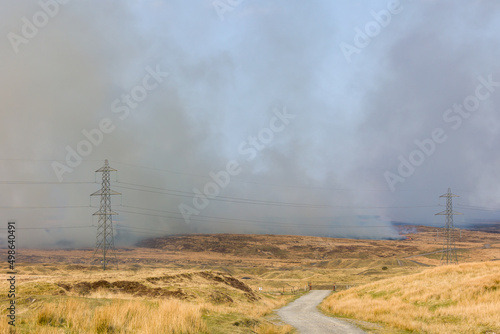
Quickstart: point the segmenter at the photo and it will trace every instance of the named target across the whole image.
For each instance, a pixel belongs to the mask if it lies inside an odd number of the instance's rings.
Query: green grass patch
[[[374,299],[375,299],[388,296],[389,294],[389,292],[387,291],[378,291],[376,292],[370,292],[370,296]]]
[[[243,324],[250,324],[249,320],[250,321],[254,320],[237,313],[220,314],[212,313],[207,313],[202,317],[206,324],[208,329],[208,333],[215,334],[221,334],[234,333],[236,334],[251,333],[250,329]]]

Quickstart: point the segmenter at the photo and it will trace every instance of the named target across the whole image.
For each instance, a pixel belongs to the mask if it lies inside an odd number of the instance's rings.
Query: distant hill
[[[277,235],[251,235],[229,234],[191,234],[193,235],[174,236],[142,240],[137,246],[172,251],[214,253],[246,257],[292,259],[308,259],[369,258],[380,258],[398,256],[405,254],[412,255],[419,251],[418,247],[407,241],[340,239],[321,237]]]
[[[491,233],[496,233],[500,234],[500,223],[475,223],[466,228],[469,230],[475,231],[479,231]]]

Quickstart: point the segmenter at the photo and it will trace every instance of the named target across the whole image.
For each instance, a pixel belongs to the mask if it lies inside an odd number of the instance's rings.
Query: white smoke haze
[[[500,83],[499,50],[500,3],[489,1],[459,3],[452,1],[401,1],[402,11],[348,63],[339,45],[353,42],[356,27],[364,27],[378,11],[388,8],[388,1],[354,1],[344,4],[323,0],[313,2],[274,0],[244,1],[225,13],[222,21],[211,1],[152,0],[134,1],[1,1],[0,57],[1,155],[0,211],[5,227],[9,218],[18,221],[18,247],[93,247],[98,199],[88,196],[100,188],[100,174],[94,184],[94,172],[108,159],[119,174],[112,176],[112,188],[124,195],[113,197],[113,209],[119,212],[115,223],[117,245],[131,245],[141,238],[180,233],[279,233],[364,238],[397,238],[390,221],[425,224],[442,224],[433,215],[441,210],[439,197],[449,189],[460,196],[456,204],[500,209],[498,140],[500,127],[500,87],[455,130],[443,118],[443,113],[475,92],[480,76]],[[241,170],[188,225],[177,208],[182,204],[192,205],[193,188],[202,189],[210,180],[209,173],[223,170],[231,159],[240,162]],[[447,139],[392,192],[383,174],[388,171],[398,174],[399,155],[407,158],[436,127],[446,130]],[[63,175],[61,184],[52,166],[54,161],[66,165],[67,147],[76,150],[79,142],[86,139],[81,131],[97,129],[102,119],[109,119],[114,127],[79,165]],[[238,150],[238,145],[268,126],[274,111],[285,108],[296,117],[249,161]],[[168,76],[124,117],[122,112],[114,112],[112,104],[141,84],[149,68],[168,72]],[[59,10],[30,38],[23,37],[23,25],[50,4]],[[464,221],[495,220],[498,211],[456,209],[465,212]],[[12,32],[28,41],[13,46]]]

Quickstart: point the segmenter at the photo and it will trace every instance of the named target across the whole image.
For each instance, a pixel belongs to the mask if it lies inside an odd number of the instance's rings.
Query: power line
[[[174,171],[163,169],[146,166],[137,165],[133,164],[127,163],[111,160],[112,163],[114,163],[133,167],[159,171],[166,172],[174,174],[190,176],[205,178],[210,178],[209,176],[203,175],[193,174],[184,172]]]
[[[35,159],[17,158],[0,158],[0,161],[18,161],[37,162],[67,162],[66,160],[60,159]],[[86,160],[82,159],[81,162],[100,162],[103,160]]]
[[[85,206],[6,206],[0,207],[0,209],[57,209],[76,208],[89,208],[92,206],[87,205]]]
[[[336,225],[333,223],[318,224],[318,223],[311,224],[307,223],[290,223],[282,222],[260,221],[248,219],[248,220],[243,219],[219,217],[199,216],[189,218],[192,221],[205,223],[208,220],[218,224],[222,224],[239,225],[234,223],[237,222],[250,223],[271,226],[293,227],[332,228],[353,229],[376,228],[387,228],[392,227],[389,225],[360,225],[356,226],[348,225]],[[164,215],[144,213],[128,211],[126,210],[116,209],[116,211],[121,212],[142,215],[169,218],[179,220],[184,220],[180,217],[175,217]]]
[[[38,230],[57,229],[68,229],[87,228],[95,227],[91,225],[86,225],[84,226],[56,226],[36,227],[16,227],[16,230]],[[2,230],[7,230],[7,228],[0,228]]]
[[[124,229],[131,230],[133,231],[128,231],[126,232],[133,233],[151,234],[154,233],[168,233],[168,231],[164,230],[153,229],[143,228],[139,228],[126,225],[118,224],[117,225],[117,229]],[[141,231],[149,231],[147,232],[139,232]]]
[[[297,207],[320,208],[328,208],[334,206],[322,205],[306,204],[294,203],[266,201],[240,198],[234,197],[218,196],[214,198],[210,198],[210,201],[227,202],[246,204],[253,204],[273,206],[288,206]],[[196,195],[194,193],[182,192],[184,194],[176,194],[166,191],[156,191],[141,189],[134,188],[121,186],[116,186],[117,188],[133,190],[151,193],[155,193],[175,196],[179,197],[192,198]]]
[[[114,185],[116,187],[141,191],[147,192],[164,194],[173,195],[184,197],[193,197],[194,195],[192,192],[177,190],[167,188],[157,187],[148,186],[118,181],[115,183],[120,184],[131,185],[137,187],[147,188],[151,189],[155,189],[155,191],[151,190],[134,188],[118,185]]]
[[[310,190],[340,191],[355,192],[367,191],[368,192],[386,192],[391,191],[388,187],[372,189],[358,189],[340,188],[324,187],[306,186],[283,184],[279,184],[273,183],[244,180],[235,177],[231,177],[231,182],[235,182],[239,183],[260,185],[265,186],[280,187],[301,189]],[[191,176],[213,181],[212,177],[208,175],[202,175],[198,174],[175,171],[165,169],[150,167],[116,161],[111,161],[111,162],[124,165],[133,167],[170,173],[180,175]],[[428,189],[404,189],[403,191],[427,191],[429,192],[434,190]]]
[[[27,185],[60,185],[81,184],[95,184],[95,182],[91,182],[87,181],[88,182],[83,181],[77,182],[61,182],[41,181],[0,181],[0,184],[6,184]]]
[[[218,220],[222,220],[226,222],[219,222],[222,223],[231,223],[236,221],[249,223],[282,225],[285,226],[311,226],[311,224],[295,224],[264,221],[249,219],[244,219],[224,217],[210,216],[199,215],[190,219],[195,221]],[[168,215],[151,213],[137,212],[121,209],[114,209],[118,212],[149,216],[183,220],[181,213],[173,211],[161,210],[125,205],[120,205],[120,207],[163,213],[171,214],[173,215]],[[92,208],[95,206],[54,206],[48,207],[39,206],[35,207],[0,207],[0,208],[17,209],[51,209],[74,208]],[[332,227],[332,224],[320,224],[322,225],[315,224],[315,226],[322,227]],[[387,227],[385,226],[365,226],[366,228],[383,227]],[[352,226],[342,226],[342,228],[349,228]],[[351,228],[360,228],[358,225]],[[46,227],[50,229],[54,227]],[[178,216],[171,216],[176,215]]]
[[[213,198],[209,198],[210,201],[215,201],[248,204],[291,207],[304,208],[315,208],[319,209],[324,208],[351,209],[397,209],[420,208],[426,208],[437,207],[437,205],[406,206],[348,206],[336,205],[320,204],[304,203],[288,202],[272,201],[252,199],[229,196],[217,196]],[[193,198],[196,194],[193,192],[179,191],[166,188],[154,187],[138,185],[138,186],[150,188],[158,190],[154,190],[140,189],[136,188],[116,185],[117,188],[133,190],[144,192],[162,194],[176,196],[176,197]],[[120,183],[127,184],[123,182],[117,182]]]
[[[155,209],[145,208],[140,207],[132,206],[122,204],[119,206],[130,208],[144,210],[148,211],[161,212],[174,214],[181,215],[179,211],[175,211],[159,210]]]
[[[194,221],[213,220],[218,220],[234,222],[239,222],[263,224],[274,225],[293,226],[308,226],[313,225],[321,227],[332,227],[332,224],[293,224],[281,222],[275,222],[265,221],[250,219],[245,219],[225,217],[218,217],[202,215],[198,215],[190,219]],[[154,214],[135,212],[118,209],[115,211],[121,212],[137,214],[141,214],[153,216],[176,219],[180,220],[184,218],[174,216]],[[176,212],[143,208],[125,205],[120,205],[125,207],[151,211],[158,212],[162,212],[174,214],[181,215],[180,213]],[[362,226],[362,228],[387,227],[378,225],[376,226]],[[352,226],[338,226],[341,228],[349,228]],[[355,226],[352,228],[359,228],[359,226]]]
[[[500,211],[500,208],[496,208],[480,207],[476,206],[462,205],[457,205],[457,207],[464,209],[472,210],[485,211]]]
[[[353,192],[368,191],[387,192],[391,190],[387,187],[370,189],[360,189],[338,188],[324,187],[306,186],[260,182],[255,181],[243,180],[233,177],[232,177],[230,182],[234,182],[252,184],[267,186],[281,187],[303,189],[334,191],[349,191]],[[113,160],[110,160],[110,162],[132,167],[158,171],[181,175],[203,178],[203,179],[212,180],[212,178],[208,175],[202,175],[194,173],[190,173],[146,166]],[[16,161],[39,162],[62,162],[66,163],[66,160],[60,159],[36,159],[14,158],[0,158],[0,161]],[[402,189],[398,191],[433,191],[433,189]],[[70,184],[74,182],[53,182],[53,184]],[[84,160],[82,162],[100,162],[103,160]],[[473,190],[460,190],[463,192],[473,192]],[[91,184],[95,182],[87,182]]]
[[[165,215],[153,214],[137,212],[129,211],[121,209],[116,209],[117,212],[121,212],[134,214],[141,215],[151,216],[158,217],[168,218],[177,219],[183,219],[180,217],[174,217]]]

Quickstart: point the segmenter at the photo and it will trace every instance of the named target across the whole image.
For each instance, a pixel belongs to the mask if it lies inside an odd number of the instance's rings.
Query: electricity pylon
[[[441,259],[441,264],[458,264],[458,260],[455,242],[455,230],[453,222],[453,215],[460,215],[463,213],[454,212],[452,206],[452,198],[460,196],[451,193],[451,189],[448,187],[448,192],[440,197],[446,197],[446,210],[436,214],[437,215],[446,215],[446,221],[444,235],[443,249]]]
[[[100,204],[100,209],[93,214],[99,216],[99,220],[96,237],[96,244],[92,264],[99,263],[101,264],[104,271],[109,264],[115,263],[117,269],[118,267],[116,256],[114,252],[114,238],[112,220],[112,215],[117,215],[119,214],[111,210],[111,195],[119,195],[121,194],[110,189],[110,171],[118,171],[109,166],[108,160],[105,160],[104,166],[95,171],[102,173],[102,188],[98,191],[94,192],[91,196],[101,195]]]

